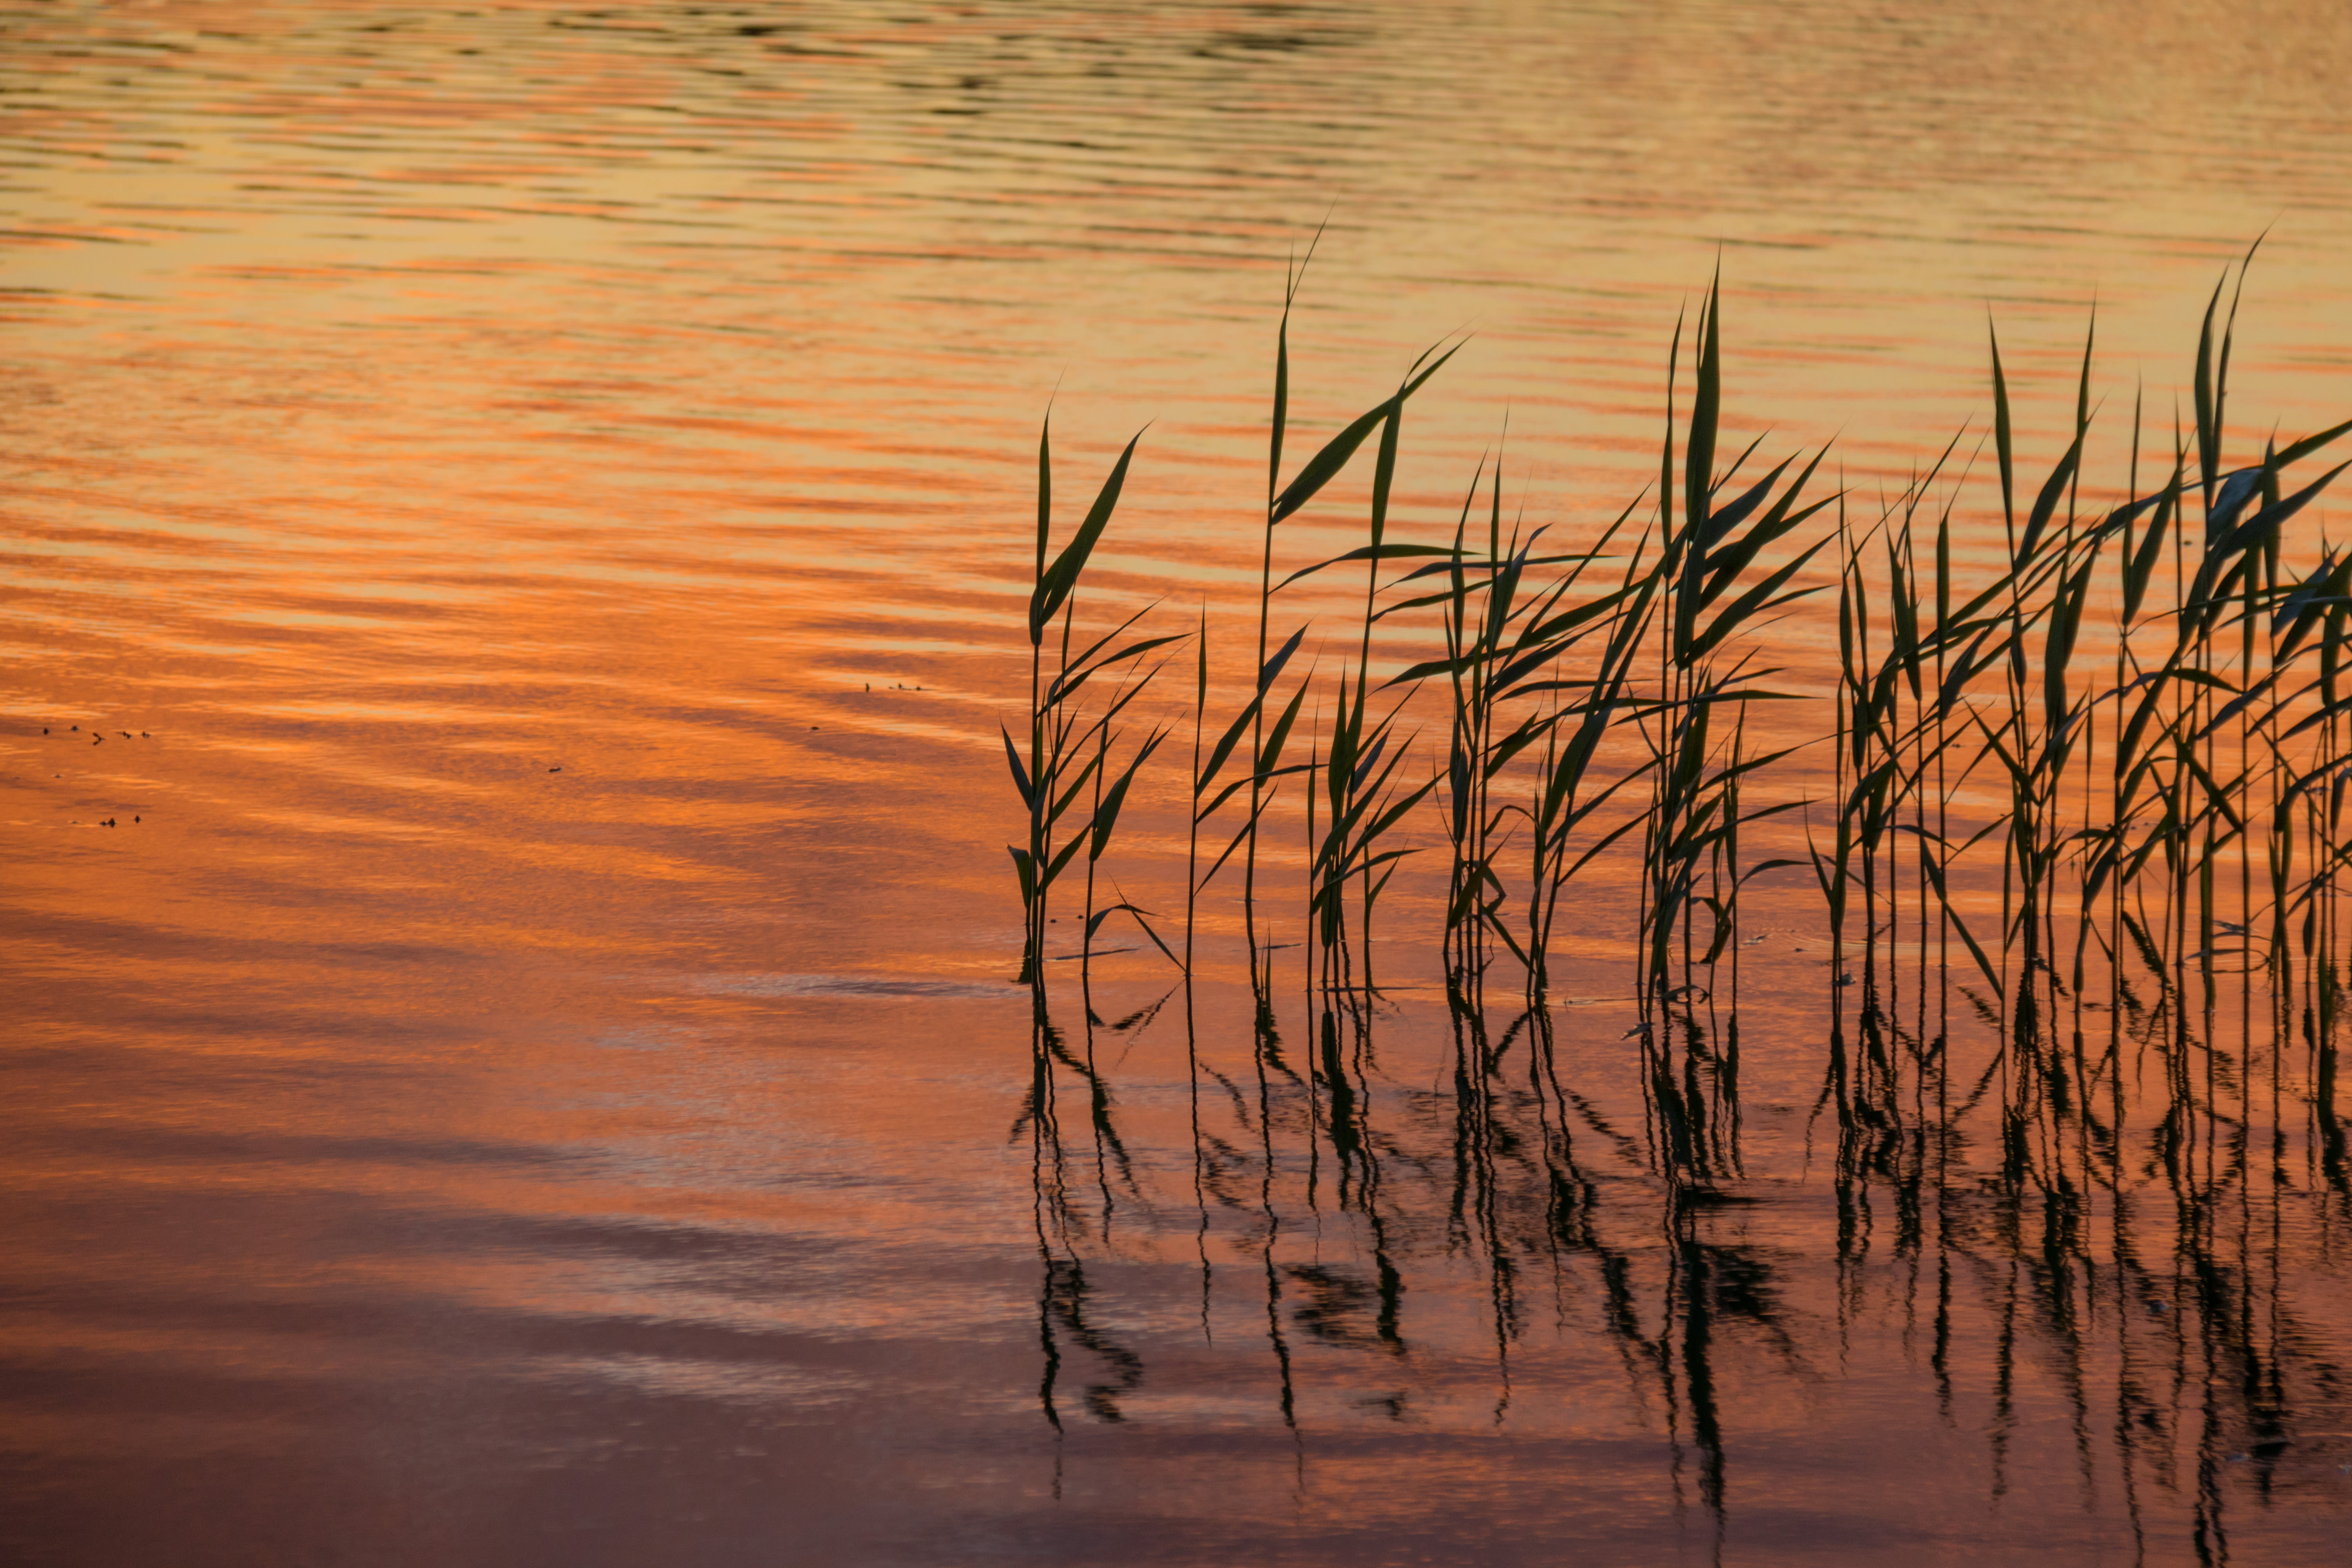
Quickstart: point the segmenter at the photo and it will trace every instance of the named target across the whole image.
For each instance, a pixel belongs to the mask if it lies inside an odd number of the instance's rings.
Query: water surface
[[[2004,331],[2031,461],[2054,456],[2095,301],[2103,397],[2169,407],[2219,268],[2267,226],[2242,312],[2235,408],[2246,440],[2341,418],[2351,364],[2352,17],[2334,5],[0,5],[5,714],[0,714],[8,997],[5,1340],[11,1553],[53,1563],[1237,1563],[2333,1560],[2352,1512],[2341,1189],[2328,1186],[2329,1107],[2252,1091],[2216,1109],[2188,1184],[2158,1158],[2056,1210],[2001,1199],[1997,1143],[1850,1147],[1816,1110],[1830,990],[1807,900],[1782,892],[1741,994],[1745,1067],[1724,1109],[1720,1204],[1676,1211],[1658,1184],[1606,907],[1548,1033],[1499,1002],[1468,1026],[1422,988],[1329,1058],[1294,999],[1271,1067],[1233,989],[1234,912],[1208,911],[1214,971],[1190,1021],[1148,952],[1096,968],[1097,1029],[1064,984],[1057,1121],[1039,1121],[994,726],[1017,698],[1034,433],[1051,396],[1071,496],[1152,420],[1100,578],[1103,609],[1209,595],[1222,648],[1239,646],[1283,268],[1328,219],[1294,327],[1299,446],[1370,405],[1424,344],[1465,327],[1472,343],[1416,405],[1402,500],[1412,527],[1443,528],[1479,454],[1501,439],[1528,521],[1585,531],[1632,499],[1653,456],[1675,315],[1721,265],[1737,429],[1837,447],[1866,489],[1980,419],[1987,310]],[[1165,893],[1181,817],[1141,802],[1122,868],[1139,897]],[[1339,508],[1295,530],[1297,563],[1355,540]],[[1436,958],[1399,916],[1395,978],[1429,986]]]

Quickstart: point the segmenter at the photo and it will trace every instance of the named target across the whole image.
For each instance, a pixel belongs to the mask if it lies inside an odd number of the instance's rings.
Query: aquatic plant
[[[1051,888],[1082,847],[1088,853],[1089,895],[1082,954],[1089,952],[1101,915],[1126,910],[1141,921],[1145,914],[1123,903],[1106,912],[1092,908],[1091,869],[1105,852],[1134,779],[1169,731],[1151,729],[1112,779],[1115,721],[1149,689],[1158,667],[1138,671],[1140,660],[1182,638],[1181,634],[1119,641],[1144,615],[1139,611],[1082,648],[1073,651],[1074,596],[1084,570],[1116,510],[1139,436],[1129,441],[1072,537],[1049,561],[1052,513],[1051,420],[1041,428],[1037,464],[1035,567],[1026,618],[1031,657],[1027,761],[1007,730],[1001,732],[1012,779],[1027,813],[1027,846],[1009,846],[1024,911],[1024,955],[1018,982],[1032,986],[1040,1017],[1045,1011],[1045,945]],[[1081,702],[1080,692],[1103,677],[1119,681],[1114,694],[1097,704]],[[1056,660],[1050,680],[1045,677],[1045,643],[1058,623]],[[1091,784],[1094,787],[1084,821],[1066,827],[1070,812]]]
[[[1289,362],[1285,293],[1255,654],[1237,709],[1213,716],[1207,613],[1194,634],[1184,969],[1197,965],[1193,907],[1238,854],[1252,981],[1254,1098],[1220,1068],[1182,989],[1202,1333],[1222,1290],[1240,1289],[1261,1320],[1271,1402],[1296,1436],[1311,1348],[1400,1365],[1463,1317],[1414,1312],[1415,1270],[1482,1263],[1498,1426],[1544,1290],[1562,1321],[1575,1300],[1666,1422],[1677,1488],[1686,1441],[1718,1531],[1737,1482],[1741,1417],[1722,1380],[1743,1342],[1810,1379],[1789,1260],[1709,1222],[1751,1194],[1737,994],[1743,890],[1772,870],[1811,874],[1831,944],[1820,1087],[1801,1135],[1830,1126],[1840,1354],[1865,1277],[1921,1338],[1943,1419],[1974,1393],[1996,1497],[2009,1483],[2018,1380],[2046,1363],[2071,1413],[2088,1500],[2094,1425],[2105,1424],[2134,1531],[2176,1503],[2199,1553],[2227,1553],[2230,1462],[2257,1476],[2329,1418],[2336,1367],[2284,1298],[2289,1220],[2326,1239],[2352,1201],[2352,1142],[2339,1111],[2340,885],[2349,860],[2352,553],[2290,530],[2343,470],[2298,471],[2352,425],[2238,452],[2224,419],[2240,263],[2208,300],[2195,356],[2193,430],[2175,421],[2169,462],[2143,463],[2145,400],[2136,396],[2120,498],[2089,500],[2096,341],[2087,333],[2055,462],[2021,475],[2008,366],[1989,335],[1990,425],[1959,432],[1872,506],[1814,449],[1746,477],[1759,451],[1718,452],[1726,384],[1720,288],[1672,338],[1659,479],[1575,544],[1506,521],[1502,456],[1481,460],[1444,542],[1403,543],[1390,530],[1405,401],[1445,362],[1434,350],[1281,486]],[[1093,1038],[1148,1028],[1154,1003],[1073,1049],[1047,1020],[1040,979],[1029,1129],[1039,1197],[1041,1411],[1060,1430],[1077,1355],[1096,1369],[1083,1407],[1110,1422],[1146,1379],[1144,1355],[1104,1323],[1081,1252],[1109,1246],[1114,1202],[1149,1210],[1148,1159],[1129,1159]],[[1097,527],[1046,564],[1042,449],[1029,768],[1013,760],[1041,867],[1084,785],[1097,856],[1164,727],[1124,752],[1117,737],[1167,639],[1131,636],[1132,619],[1074,655],[1067,598]],[[1443,904],[1422,907],[1444,956],[1451,1035],[1434,1071],[1411,1082],[1378,1068],[1371,914],[1422,838],[1444,845]],[[1630,895],[1634,1028],[1575,1047],[1550,990],[1563,912],[1597,866]],[[1277,531],[1372,445],[1366,542],[1276,576]],[[1292,582],[1360,562],[1364,594],[1329,639],[1353,653],[1299,672],[1311,626],[1270,647],[1273,597]],[[1300,902],[1263,900],[1255,852],[1282,778],[1304,777]],[[1304,918],[1304,1045],[1285,1045],[1271,994],[1272,921]],[[1834,609],[1836,664],[1815,670],[1764,663],[1772,623]],[[1061,1076],[1087,1096],[1098,1204],[1088,1220],[1052,1105]],[[1374,668],[1374,631],[1426,641],[1392,678]],[[1332,1212],[1360,1225],[1362,1264],[1324,1251]],[[1045,680],[1038,604],[1062,616],[1058,676]],[[2000,546],[1982,571],[1955,546],[1972,528]],[[2169,1226],[2168,1263],[2142,1233]],[[1212,1255],[1222,1226],[1239,1270]]]
[[[1989,580],[1963,584],[1954,558],[1955,519],[1976,466],[1959,433],[1867,521],[1846,489],[1813,494],[1827,452],[1793,453],[1747,479],[1757,448],[1718,452],[1725,394],[1722,289],[1711,284],[1689,330],[1688,413],[1675,416],[1686,333],[1675,326],[1657,482],[1574,549],[1504,524],[1502,458],[1480,463],[1447,542],[1396,540],[1390,519],[1407,405],[1460,348],[1435,346],[1285,481],[1294,268],[1277,332],[1253,677],[1236,710],[1213,720],[1208,616],[1202,614],[1193,667],[1183,957],[1195,965],[1197,902],[1236,855],[1254,984],[1266,986],[1256,846],[1281,779],[1305,776],[1312,984],[1331,994],[1374,994],[1370,921],[1414,841],[1397,841],[1433,799],[1449,854],[1441,936],[1451,972],[1480,973],[1507,954],[1532,1000],[1546,995],[1561,901],[1582,870],[1612,852],[1637,865],[1636,990],[1649,1006],[1700,994],[1737,944],[1741,889],[1767,870],[1811,868],[1841,967],[1908,911],[1921,942],[1957,943],[2019,1029],[2127,952],[2169,976],[2326,963],[2347,843],[2343,673],[2352,557],[2323,544],[2315,563],[2290,570],[2284,531],[2340,469],[2288,489],[2287,472],[2352,428],[2339,425],[2228,467],[2224,423],[2235,307],[2216,286],[2196,349],[2194,439],[2176,433],[2170,479],[2141,494],[2137,398],[2124,500],[2085,513],[2082,478],[2094,423],[2095,337],[2085,338],[2063,452],[2026,498],[2020,480],[2008,370],[1990,339],[1991,445],[2002,562]],[[1012,847],[1027,922],[1022,979],[1040,987],[1047,891],[1086,845],[1088,944],[1103,919],[1127,912],[1167,952],[1141,909],[1095,902],[1092,871],[1170,722],[1121,730],[1175,636],[1131,636],[1140,614],[1076,639],[1075,592],[1129,475],[1131,442],[1061,551],[1050,551],[1051,437],[1040,436],[1028,744],[1003,743],[1028,818],[1028,845]],[[1839,649],[1825,758],[1761,738],[1788,731],[1750,709],[1809,702],[1817,674],[1759,662],[1766,628],[1833,589]],[[1349,564],[1365,572],[1348,658],[1278,693],[1311,628],[1271,647],[1275,597],[1301,580]],[[1367,446],[1373,451],[1364,543],[1276,575],[1279,526],[1313,504]],[[1430,625],[1431,653],[1385,681],[1374,673],[1374,631]],[[1784,853],[1742,859],[1760,824],[1803,809],[1808,826]],[[1426,762],[1420,719],[1432,688],[1443,697],[1440,751]],[[1321,682],[1311,759],[1287,757]],[[2192,561],[2183,525],[2200,501],[2205,536]],[[1954,800],[1974,788],[1998,803],[1956,818]]]

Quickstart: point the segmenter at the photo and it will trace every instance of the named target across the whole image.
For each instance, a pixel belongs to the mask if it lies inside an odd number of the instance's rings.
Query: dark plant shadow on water
[[[1099,1373],[1081,1386],[1076,1397],[1089,1417],[1112,1424],[1124,1419],[1119,1399],[1141,1384],[1145,1371],[1140,1358],[1091,1320],[1092,1294],[1080,1248],[1091,1229],[1095,1240],[1108,1245],[1117,1211],[1116,1185],[1140,1201],[1129,1155],[1114,1125],[1112,1095],[1092,1061],[1095,1024],[1089,1015],[1084,1057],[1073,1051],[1056,1028],[1044,1019],[1035,1024],[1032,1086],[1011,1133],[1016,1141],[1026,1133],[1032,1149],[1035,1234],[1042,1271],[1037,1299],[1038,1330],[1044,1366],[1038,1394],[1041,1412],[1057,1432],[1062,1428],[1064,1344],[1088,1353]],[[1089,1142],[1075,1160],[1063,1137],[1057,1068],[1073,1076],[1083,1089]],[[1147,1012],[1128,1020],[1129,1027],[1149,1020]]]
[[[1565,1044],[1559,1015],[1518,999],[1492,1014],[1478,973],[1455,974],[1435,1082],[1392,1078],[1382,1037],[1403,1026],[1359,990],[1314,994],[1309,1048],[1296,1060],[1269,1003],[1232,1051],[1186,1033],[1188,1158],[1168,1191],[1129,1144],[1096,1056],[1047,1023],[1035,1031],[1034,1079],[1016,1128],[1034,1155],[1042,1418],[1052,1426],[1132,1421],[1149,1351],[1097,1297],[1091,1267],[1136,1236],[1182,1233],[1197,1275],[1200,1350],[1231,1353],[1235,1290],[1255,1291],[1265,1418],[1312,1458],[1335,1378],[1356,1418],[1417,1429],[1433,1397],[1460,1399],[1465,1277],[1478,1280],[1487,1423],[1507,1426],[1531,1391],[1550,1394],[1549,1355],[1573,1301],[1615,1363],[1629,1405],[1654,1413],[1661,1483],[1696,1510],[1720,1552],[1743,1511],[1742,1474],[1775,1458],[1744,1417],[1761,1379],[1799,1391],[1838,1377],[1849,1337],[1902,1325],[1947,1431],[1977,1433],[1985,1508],[2014,1490],[2026,1382],[2057,1389],[2084,1508],[2118,1507],[2144,1552],[2226,1559],[2234,1511],[2272,1497],[2285,1457],[2315,1445],[2333,1454],[2347,1394],[2340,1349],[2296,1308],[2298,1289],[2324,1277],[2352,1210],[2322,998],[2338,983],[2322,971],[2250,1046],[2165,975],[2122,976],[2110,1008],[2035,973],[2002,1005],[1885,945],[1854,954],[1863,983],[1828,991],[1829,1042],[1817,1099],[1801,1122],[1828,1206],[1816,1227],[1786,1177],[1752,1177],[1736,994],[1662,1000],[1606,1071]]]

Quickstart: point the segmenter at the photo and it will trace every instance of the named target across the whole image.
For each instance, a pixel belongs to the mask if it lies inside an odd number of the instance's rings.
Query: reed
[[[2352,421],[2291,441],[2248,446],[2225,421],[2242,263],[2224,272],[2197,340],[2191,416],[2144,431],[2147,399],[2131,400],[2130,430],[2100,426],[2095,335],[2064,382],[2073,416],[2049,437],[2049,467],[2028,466],[2008,366],[1989,326],[1989,415],[1868,501],[1817,451],[1719,450],[1727,382],[1719,287],[1669,352],[1658,480],[1572,543],[1507,518],[1499,455],[1482,460],[1441,542],[1406,542],[1391,512],[1407,404],[1452,352],[1431,352],[1283,485],[1290,353],[1280,332],[1255,643],[1221,711],[1204,611],[1192,664],[1184,944],[1188,977],[1198,961],[1194,910],[1235,858],[1255,999],[1254,1099],[1223,1076],[1191,1016],[1189,1117],[1203,1333],[1216,1293],[1220,1224],[1262,1330],[1281,1418],[1299,1431],[1303,1340],[1402,1361],[1437,1315],[1406,1288],[1415,1244],[1485,1262],[1499,1426],[1511,1401],[1511,1357],[1551,1289],[1588,1302],[1721,1516],[1736,1478],[1738,1405],[1717,1392],[1742,1337],[1800,1363],[1802,1318],[1780,1308],[1792,1263],[1706,1221],[1746,1178],[1738,990],[1742,905],[1759,877],[1811,876],[1832,945],[1817,1116],[1832,1125],[1840,1336],[1874,1255],[1907,1346],[1916,1330],[1947,1413],[1964,1396],[1991,1412],[1987,1444],[1997,1491],[2021,1369],[2053,1367],[2077,1427],[2115,1432],[2137,1529],[2145,1494],[2189,1499],[2199,1552],[2225,1537],[2222,1455],[2264,1464],[2290,1437],[2289,1404],[2325,1405],[2326,1371],[2281,1308],[2283,1215],[2352,1203],[2352,1143],[2338,1110],[2344,963],[2338,891],[2352,856],[2352,554],[2300,526],[2343,468],[2304,470]],[[1105,616],[1108,632],[1077,636],[1078,579],[1117,502],[1125,455],[1061,554],[1047,559],[1048,449],[1042,444],[1027,763],[1004,739],[1031,825],[1015,850],[1037,1002],[1030,1131],[1039,1195],[1041,1406],[1058,1428],[1076,1357],[1101,1370],[1083,1395],[1108,1421],[1145,1376],[1141,1356],[1106,1329],[1080,1256],[1088,1228],[1053,1110],[1057,1077],[1083,1089],[1108,1248],[1115,1189],[1146,1209],[1151,1161],[1129,1158],[1092,1047],[1096,1027],[1140,1032],[1155,1008],[1099,1026],[1088,1008],[1086,1050],[1045,1019],[1044,889],[1086,841],[1091,871],[1173,723],[1147,720],[1155,659],[1175,641]],[[1444,857],[1423,910],[1441,949],[1453,1031],[1437,1079],[1383,1080],[1374,1057],[1372,919],[1399,868],[1424,848]],[[1593,907],[1631,906],[1633,1042],[1593,1046],[1580,1084],[1552,1005],[1570,931],[1586,956]],[[1281,526],[1372,452],[1360,547],[1276,573]],[[1286,1058],[1265,940],[1303,917],[1307,1036]],[[1352,614],[1276,638],[1274,601],[1310,576],[1361,567]],[[1256,858],[1290,778],[1304,884],[1274,900]],[[1835,665],[1776,668],[1765,653],[1782,617],[1834,628]],[[1362,1226],[1364,1278],[1325,1254],[1335,1211]],[[2126,1362],[2112,1409],[2097,1410],[2083,1364],[2098,1354]],[[2128,450],[2119,484],[2085,477],[2106,449]],[[1137,910],[1089,899],[1083,953],[1102,920]],[[1223,1086],[1235,1124],[1229,1137],[1202,1075]],[[2169,1270],[2142,1237],[2176,1233]]]
[[[1052,517],[1052,459],[1049,419],[1041,428],[1037,462],[1035,565],[1026,619],[1031,658],[1026,763],[1009,730],[1000,729],[1012,779],[1026,812],[1027,845],[1009,846],[1024,913],[1024,957],[1016,983],[1030,985],[1038,1019],[1045,1014],[1045,948],[1051,889],[1081,848],[1087,850],[1088,895],[1081,956],[1091,955],[1093,935],[1106,915],[1126,910],[1142,922],[1146,915],[1125,902],[1105,912],[1093,909],[1092,872],[1105,852],[1135,778],[1170,731],[1152,728],[1112,776],[1117,720],[1150,688],[1159,668],[1140,668],[1149,656],[1181,639],[1181,634],[1120,640],[1142,617],[1142,611],[1074,652],[1075,595],[1087,562],[1113,518],[1140,435],[1129,441],[1068,542],[1049,556]],[[1114,695],[1097,704],[1081,697],[1089,685],[1107,676],[1119,681]],[[1047,679],[1045,647],[1049,633],[1057,631],[1055,662]],[[1066,821],[1090,784],[1089,809],[1082,822]]]
[[[1791,453],[1750,478],[1758,447],[1723,453],[1724,318],[1719,281],[1673,336],[1657,482],[1573,549],[1506,523],[1502,458],[1480,462],[1444,543],[1398,540],[1391,514],[1408,405],[1461,346],[1437,345],[1283,481],[1291,405],[1289,323],[1301,268],[1287,279],[1277,339],[1253,675],[1236,710],[1213,716],[1207,614],[1194,635],[1184,948],[1180,959],[1132,903],[1096,901],[1093,876],[1139,777],[1175,725],[1133,719],[1175,637],[1137,635],[1139,615],[1079,637],[1076,590],[1129,475],[1130,442],[1060,552],[1051,551],[1051,431],[1040,435],[1028,743],[1003,737],[1029,838],[1012,849],[1026,918],[1022,979],[1043,994],[1048,890],[1086,847],[1087,954],[1102,921],[1125,912],[1190,973],[1199,902],[1237,856],[1253,982],[1264,1001],[1273,944],[1261,941],[1257,840],[1285,778],[1307,782],[1309,985],[1331,997],[1373,994],[1371,923],[1433,800],[1448,858],[1440,940],[1449,973],[1475,979],[1507,957],[1535,1002],[1550,987],[1560,912],[1580,874],[1612,855],[1634,868],[1635,991],[1649,1012],[1712,993],[1714,972],[1737,952],[1741,891],[1767,871],[1808,868],[1819,886],[1837,974],[1857,952],[1866,991],[1898,984],[1879,941],[1907,917],[1924,952],[1956,942],[2021,1043],[2104,970],[2146,972],[2165,997],[2193,977],[2202,1005],[2218,1005],[2224,975],[2263,973],[2273,989],[2305,980],[2326,1021],[2337,1010],[2336,892],[2347,859],[2345,666],[2352,555],[2325,544],[2300,566],[2286,531],[2341,469],[2289,486],[2289,472],[2352,428],[2352,421],[2229,464],[2225,416],[2241,263],[2209,300],[2194,359],[2194,432],[2175,431],[2169,477],[2142,493],[2139,398],[2121,502],[2086,512],[2081,498],[2095,426],[2095,333],[2085,335],[2061,456],[2036,480],[2021,481],[2008,370],[1990,333],[1990,423],[2001,561],[1982,581],[1963,582],[1953,543],[1976,468],[1958,434],[1871,517],[1845,487],[1818,492],[1827,450]],[[1833,593],[1839,656],[1823,721],[1831,753],[1770,742],[1821,676],[1762,662],[1769,626]],[[1372,454],[1363,544],[1276,575],[1280,526],[1312,506],[1368,447]],[[1353,622],[1325,630],[1351,655],[1298,675],[1308,625],[1272,646],[1276,597],[1302,580],[1344,566],[1364,574]],[[1429,654],[1382,680],[1373,654],[1425,626]],[[1311,757],[1287,757],[1317,691]],[[1802,844],[1762,823],[1803,809]],[[1956,794],[1993,794],[1956,818]],[[1759,836],[1788,852],[1742,858]]]

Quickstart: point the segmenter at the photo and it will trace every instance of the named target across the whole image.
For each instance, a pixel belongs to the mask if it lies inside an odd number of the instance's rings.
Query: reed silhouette
[[[1187,1192],[1152,1194],[1154,1161],[1131,1155],[1093,1040],[1148,1029],[1159,1005],[1102,1026],[1087,992],[1083,1050],[1055,1027],[1044,963],[1047,890],[1083,842],[1091,868],[1172,718],[1122,750],[1122,723],[1176,636],[1073,633],[1077,581],[1114,511],[1131,446],[1065,551],[1048,561],[1048,458],[1042,445],[1029,753],[1004,741],[1030,825],[1019,868],[1034,1009],[1033,1080],[1021,1119],[1035,1155],[1044,1416],[1060,1428],[1068,1357],[1089,1357],[1082,1408],[1115,1421],[1147,1378],[1142,1352],[1103,1328],[1082,1255],[1118,1253],[1119,1207],[1188,1213],[1203,1336],[1244,1279],[1261,1321],[1270,1408],[1306,1452],[1305,1397],[1330,1356],[1361,1366],[1362,1407],[1407,1422],[1453,1315],[1417,1320],[1415,1299],[1481,1281],[1495,1423],[1511,1419],[1515,1359],[1538,1331],[1572,1323],[1614,1352],[1633,1402],[1665,1417],[1664,1463],[1725,1539],[1751,1447],[1732,1386],[1822,1376],[1857,1322],[1919,1324],[1941,1420],[1981,1437],[1989,1499],[2014,1486],[2022,1379],[2055,1380],[2084,1498],[2116,1492],[2142,1553],[2226,1560],[2233,1510],[2270,1496],[2285,1456],[2345,1448],[2342,1349],[2297,1310],[2298,1284],[2334,1264],[2352,1201],[2336,1035],[2341,1007],[2352,553],[2293,529],[2340,471],[2296,472],[2352,425],[2241,452],[2225,417],[2242,261],[2213,290],[2196,344],[2190,416],[2149,439],[2137,395],[2119,500],[2084,500],[2096,361],[2087,334],[2062,456],[2038,480],[2020,475],[2007,368],[1990,340],[1990,427],[1960,434],[1870,507],[1815,452],[1719,454],[1726,324],[1719,284],[1700,303],[1683,413],[1684,326],[1675,329],[1658,484],[1573,547],[1506,523],[1501,458],[1482,462],[1445,541],[1399,541],[1389,516],[1406,406],[1455,351],[1431,352],[1282,485],[1291,366],[1285,291],[1253,675],[1238,709],[1214,717],[1207,616],[1194,629],[1184,942],[1173,963],[1184,1032]],[[1826,1152],[1825,1183],[1757,1178],[1741,1047],[1742,893],[1773,870],[1812,879],[1825,951],[1816,1092],[1773,1136]],[[1401,994],[1375,980],[1372,919],[1400,865],[1431,846],[1448,1035],[1434,1079],[1384,1068]],[[1559,985],[1562,909],[1601,909],[1623,891],[1631,1031],[1602,1042]],[[1250,1003],[1245,1045],[1202,1033],[1197,909],[1237,856]],[[1371,446],[1366,542],[1276,578],[1277,531]],[[1300,578],[1356,563],[1366,582],[1346,654],[1297,674],[1310,626],[1274,641],[1274,596]],[[1744,1217],[1826,1185],[1828,1268],[1749,1236]],[[1774,621],[1835,606],[1834,670],[1769,664]],[[1294,780],[1304,885],[1277,912],[1259,847]],[[1373,637],[1427,624],[1427,655],[1383,679]],[[1338,1217],[1356,1245],[1302,1255],[1289,1238]],[[1959,536],[1999,525],[1993,568],[1971,576]],[[1088,1108],[1083,1149],[1055,1110],[1066,1091]],[[1083,959],[1103,918],[1136,908],[1095,903],[1090,868]],[[1303,955],[1296,994],[1276,987],[1277,952]]]

